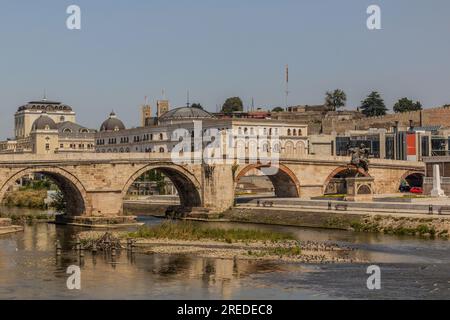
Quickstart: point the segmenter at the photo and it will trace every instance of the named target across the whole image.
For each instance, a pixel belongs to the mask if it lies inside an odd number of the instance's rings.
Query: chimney
[[[399,131],[399,121],[395,121],[395,124],[393,130],[394,128],[394,132],[396,135]]]
[[[414,125],[413,120],[409,120],[409,131],[413,131],[414,127]]]

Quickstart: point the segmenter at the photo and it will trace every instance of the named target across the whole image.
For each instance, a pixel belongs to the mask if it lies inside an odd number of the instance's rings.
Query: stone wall
[[[435,125],[448,126],[450,123],[450,107],[441,107],[439,108],[433,108],[420,111],[410,112],[395,114],[389,114],[384,116],[359,119],[343,120],[330,117],[325,118],[322,123],[324,134],[330,134],[334,132],[339,133],[344,133],[349,130],[366,130],[370,128],[384,128],[388,129],[394,126],[397,120],[400,126],[407,127],[409,126],[409,120],[413,121],[414,126],[428,126]]]

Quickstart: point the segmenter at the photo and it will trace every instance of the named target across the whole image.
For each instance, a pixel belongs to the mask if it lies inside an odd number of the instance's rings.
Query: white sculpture
[[[431,192],[431,196],[434,197],[445,197],[445,194],[441,187],[441,181],[440,168],[437,164],[433,166],[433,188]]]

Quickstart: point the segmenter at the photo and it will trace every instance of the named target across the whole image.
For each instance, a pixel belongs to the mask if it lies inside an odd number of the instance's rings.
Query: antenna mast
[[[286,71],[285,78],[286,84],[285,99],[285,103],[287,109],[289,107],[288,103],[289,93],[290,93],[289,88],[289,67],[290,66],[286,65]]]

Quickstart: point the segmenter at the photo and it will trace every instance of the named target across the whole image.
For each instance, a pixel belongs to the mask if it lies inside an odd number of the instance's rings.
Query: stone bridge
[[[233,206],[235,195],[235,189],[240,178],[252,170],[257,169],[263,170],[269,166],[254,164],[245,164],[245,161],[209,166],[200,163],[178,164],[173,163],[169,154],[115,154],[85,153],[87,154],[17,155],[0,155],[0,199],[4,198],[5,194],[20,178],[29,174],[39,173],[49,177],[55,182],[63,193],[67,202],[66,218],[70,220],[77,218],[96,220],[117,218],[123,219],[123,200],[133,182],[144,173],[154,169],[163,173],[173,182],[179,193],[182,206],[192,208],[203,208],[215,213],[224,211]],[[336,157],[322,158],[307,156],[300,159],[281,159],[270,178],[273,184],[277,197],[289,198],[294,197],[307,197],[323,195],[325,189],[330,180],[338,174],[348,169],[349,158]],[[370,174],[375,180],[376,193],[396,193],[401,180],[412,173],[424,173],[423,163],[386,160],[372,160]]]

